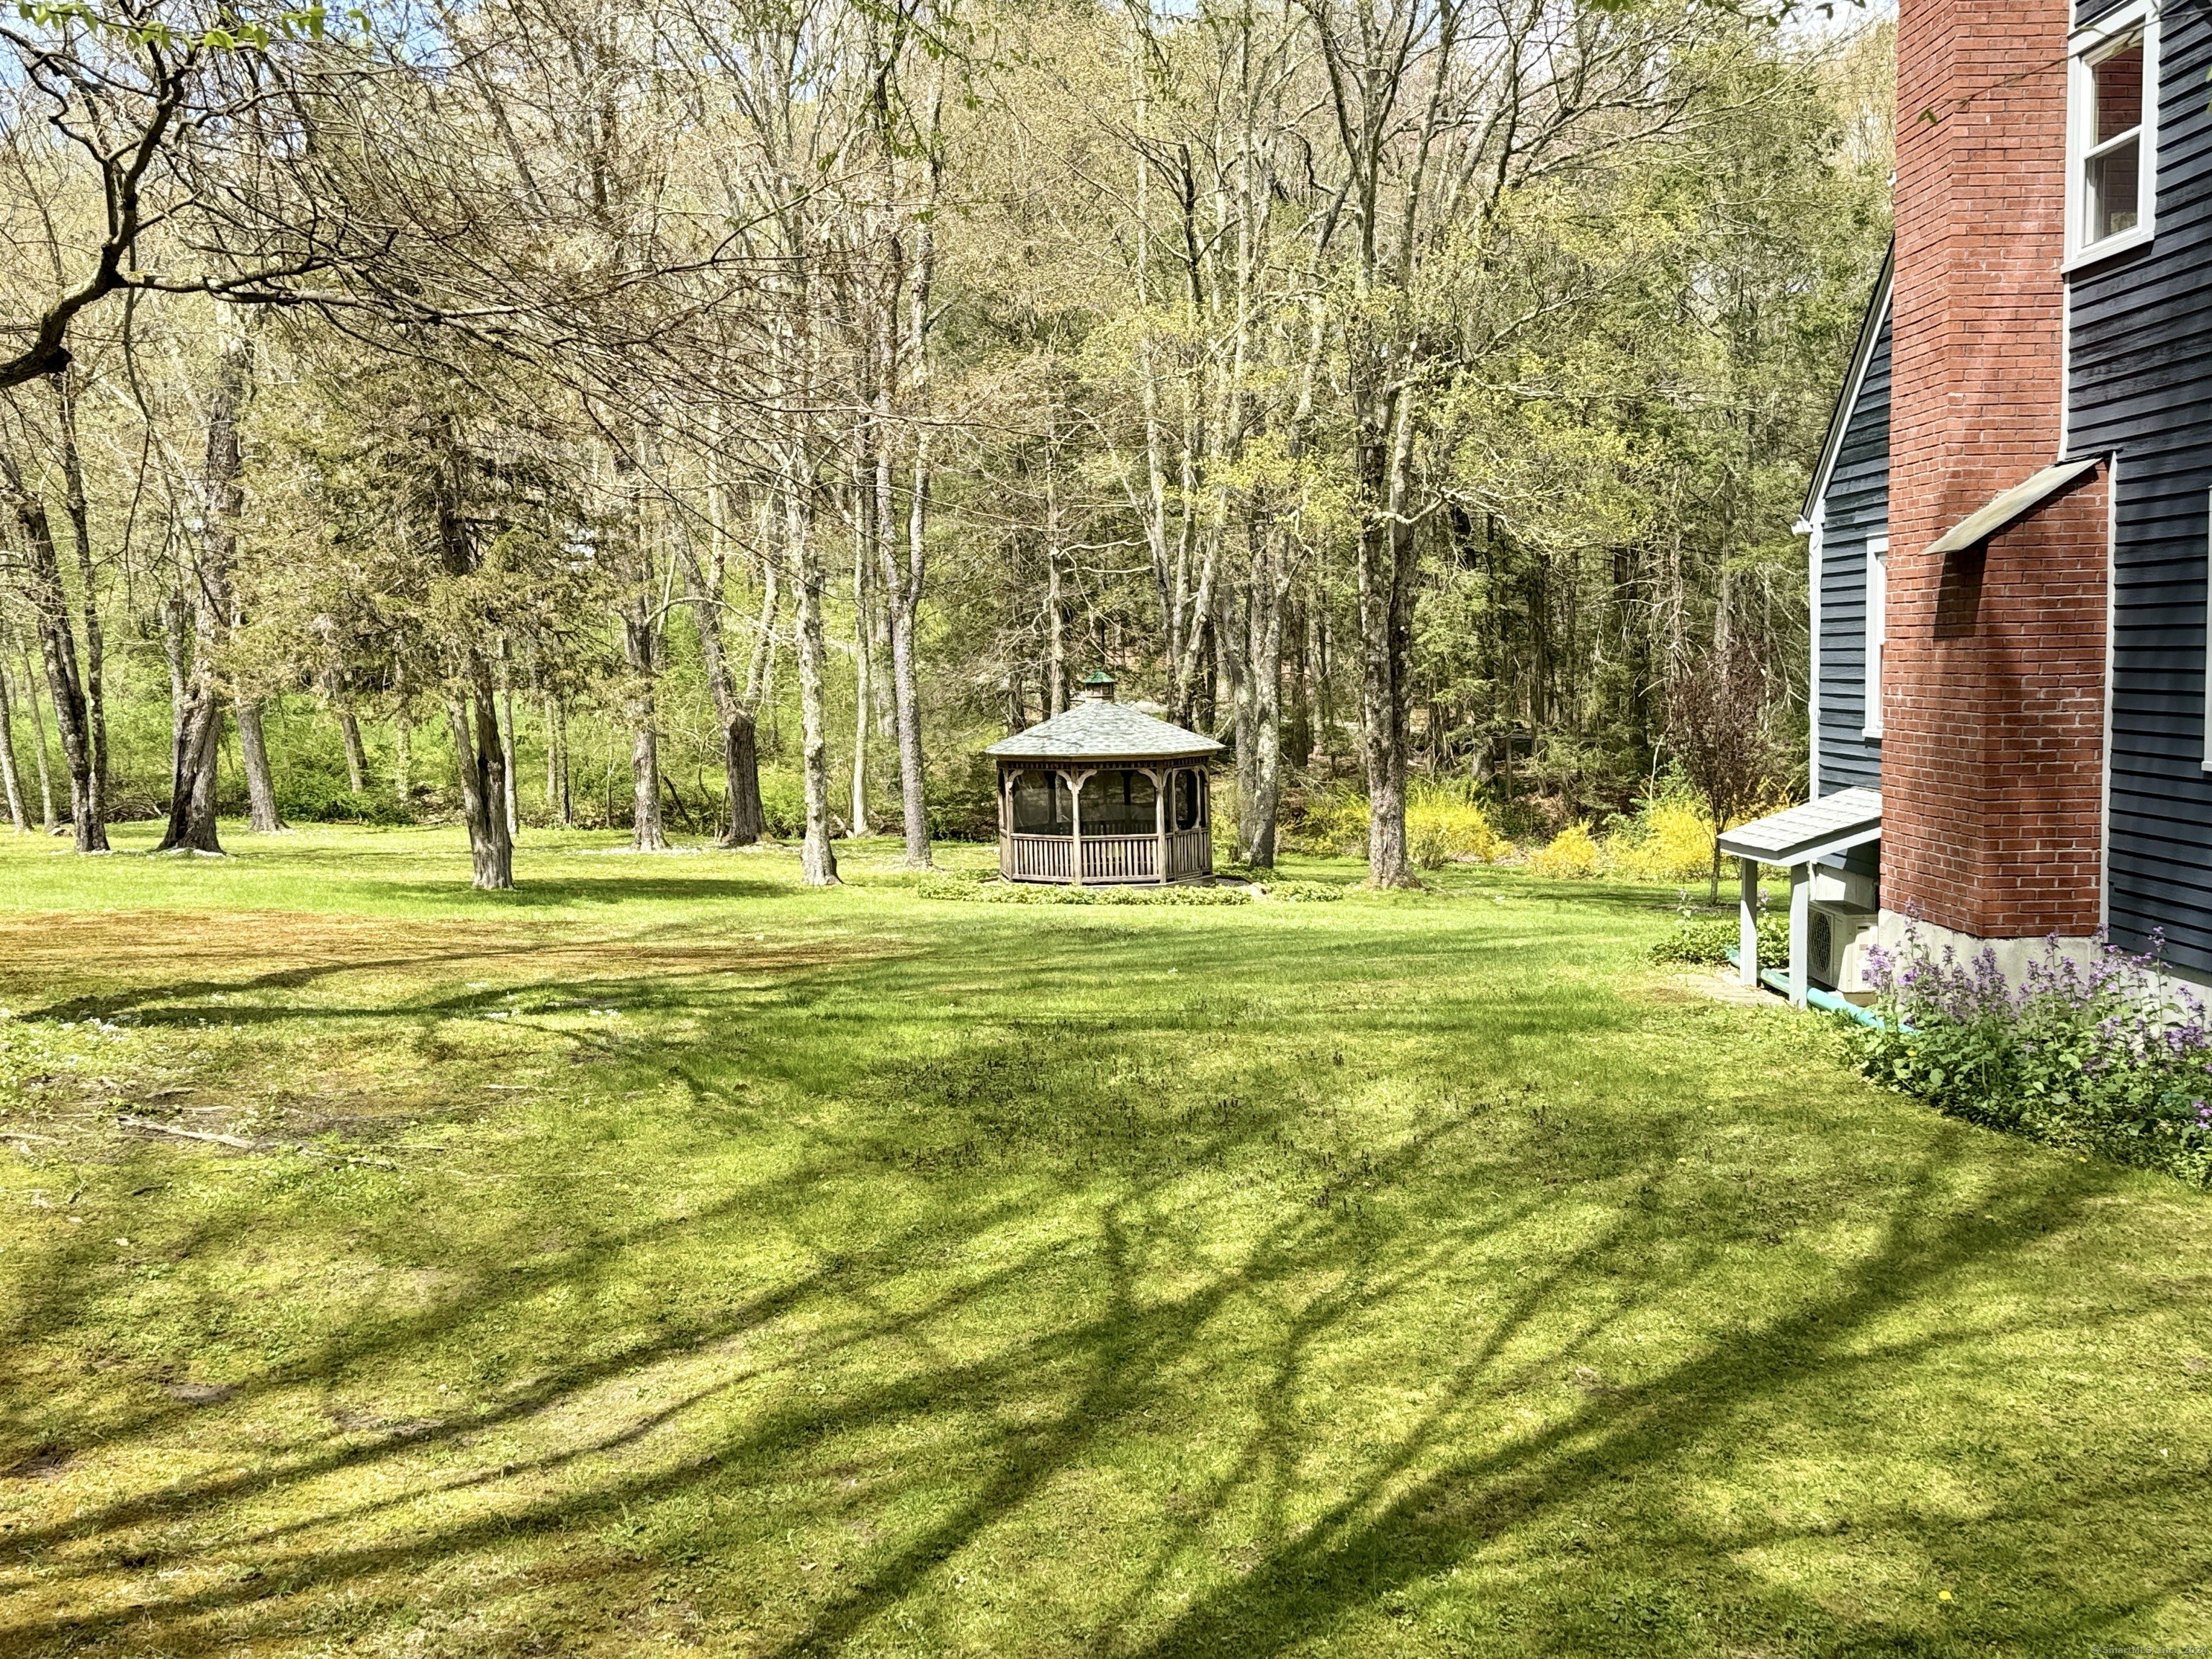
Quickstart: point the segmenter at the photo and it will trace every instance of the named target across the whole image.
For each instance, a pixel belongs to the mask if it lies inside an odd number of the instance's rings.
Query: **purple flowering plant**
[[[2160,1168],[2201,1184],[2212,1184],[2212,1037],[2202,1000],[2161,970],[2162,939],[2153,934],[2151,951],[2132,956],[2100,936],[2070,951],[2054,935],[2010,983],[1988,945],[1963,958],[1951,947],[1935,948],[1910,926],[1897,947],[1869,951],[1867,969],[1880,1023],[1855,1034],[1856,1055],[1867,1075],[1952,1113],[2065,1146],[2094,1149],[2123,1161]]]

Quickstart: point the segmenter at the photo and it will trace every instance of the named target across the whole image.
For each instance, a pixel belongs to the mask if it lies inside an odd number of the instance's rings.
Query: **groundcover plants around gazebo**
[[[306,829],[214,861],[56,859],[32,837],[0,845],[0,1652],[16,1656],[712,1654],[1981,1655],[2192,1645],[2208,1628],[2203,1501],[2212,1447],[2212,1218],[2192,1188],[1951,1119],[1859,1079],[1820,1019],[1711,1000],[1647,954],[1673,920],[1663,892],[1448,867],[1419,893],[1364,894],[1349,860],[1291,860],[1285,874],[1343,892],[1328,905],[1002,906],[929,901],[888,842],[845,844],[843,889],[807,890],[788,849],[656,860],[582,855],[621,836],[524,830],[515,894],[472,895],[453,832]],[[940,864],[980,874],[992,849],[939,846]],[[122,1114],[244,1146],[123,1125]]]

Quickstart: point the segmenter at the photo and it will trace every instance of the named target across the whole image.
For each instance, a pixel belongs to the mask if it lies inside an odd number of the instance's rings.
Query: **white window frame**
[[[2075,33],[2069,42],[2066,204],[2065,270],[2071,270],[2150,242],[2155,232],[2160,55],[2160,17],[2152,0],[2135,0]],[[2087,237],[2087,167],[2093,150],[2124,142],[2125,134],[2100,147],[2092,147],[2090,124],[2094,105],[2092,72],[2096,63],[2136,34],[2141,36],[2144,51],[2142,119],[2136,131],[2139,140],[2138,222],[2130,229],[2091,243]]]
[[[1870,538],[1865,544],[1865,597],[1863,737],[1877,739],[1882,736],[1882,654],[1887,635],[1887,557],[1890,541],[1886,534]]]

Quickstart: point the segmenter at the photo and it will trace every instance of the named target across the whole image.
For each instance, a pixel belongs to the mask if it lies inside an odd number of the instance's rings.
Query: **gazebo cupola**
[[[1208,763],[1223,744],[1115,701],[1115,680],[1101,669],[1084,679],[1073,708],[987,750],[998,765],[1000,872],[1012,880],[1078,885],[1203,880],[1212,875]]]

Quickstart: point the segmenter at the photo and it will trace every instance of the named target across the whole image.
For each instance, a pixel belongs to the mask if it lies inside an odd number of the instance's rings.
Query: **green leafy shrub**
[[[924,897],[957,901],[974,899],[986,876],[955,871],[932,870],[912,883],[915,892]]]
[[[1876,988],[1878,1024],[1849,1035],[1864,1074],[1956,1115],[2068,1148],[2097,1152],[2117,1161],[2161,1170],[2201,1186],[2212,1185],[2212,1040],[2201,1002],[2160,975],[2154,956],[2132,957],[2100,940],[2087,962],[2063,953],[2055,938],[2013,988],[1988,947],[1962,962],[1949,947],[1936,954],[1912,929],[1899,947],[1869,952],[1868,977]]]
[[[1320,881],[1285,879],[1262,881],[1259,885],[1260,895],[1267,900],[1283,902],[1328,902],[1342,899],[1349,890],[1343,884]]]
[[[1656,963],[1716,965],[1725,963],[1738,944],[1740,926],[1738,916],[1686,917],[1650,950],[1652,959]],[[1760,963],[1778,966],[1787,959],[1789,922],[1785,910],[1762,911],[1757,921]]]
[[[769,836],[781,840],[797,839],[805,834],[804,786],[797,773],[763,771],[758,779],[765,830]]]
[[[1662,794],[1644,801],[1636,814],[1606,837],[1602,854],[1607,871],[1634,880],[1680,883],[1705,879],[1711,872],[1713,841],[1711,820],[1696,803],[1680,794]]]
[[[1349,785],[1329,784],[1304,791],[1285,793],[1279,825],[1279,842],[1286,850],[1312,854],[1364,856],[1366,851],[1369,817],[1366,799]]]
[[[927,775],[925,790],[925,811],[929,837],[933,841],[992,842],[998,835],[996,764],[981,752],[970,754],[964,762]],[[890,817],[890,826],[896,830],[897,821],[896,811]]]
[[[276,804],[280,817],[290,823],[349,823],[375,826],[398,826],[414,823],[413,815],[395,798],[384,793],[353,792],[340,781],[316,773],[281,774],[276,782]]]

